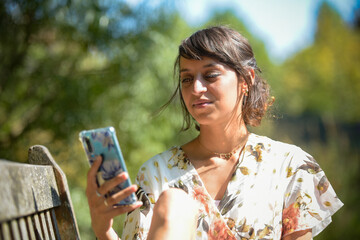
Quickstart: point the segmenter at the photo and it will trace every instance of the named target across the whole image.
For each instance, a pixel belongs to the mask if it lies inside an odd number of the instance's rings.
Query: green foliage
[[[359,30],[344,23],[333,9],[324,3],[320,10],[318,18],[318,26],[313,45],[304,50],[282,64],[278,69],[276,75],[278,79],[272,84],[277,100],[277,106],[284,115],[277,121],[272,136],[280,140],[294,143],[301,146],[315,157],[323,168],[340,198],[346,205],[333,218],[333,222],[324,232],[319,235],[318,239],[342,239],[347,238],[352,239],[360,237],[360,233],[354,229],[359,229],[360,223],[359,214],[360,210],[356,203],[360,200],[359,189],[359,153],[360,140],[358,135],[360,120],[360,109],[358,104],[360,85],[358,80],[360,75],[360,62]]]
[[[0,3],[0,157],[25,162],[28,147],[35,144],[42,144],[48,147],[68,178],[82,239],[93,239],[89,213],[84,192],[88,166],[77,135],[81,130],[113,125],[116,131],[133,181],[141,164],[152,156],[174,145],[182,144],[196,135],[195,129],[185,133],[179,133],[182,122],[181,110],[177,100],[160,114],[155,114],[171,96],[176,86],[176,81],[173,77],[173,65],[180,41],[194,32],[174,11],[172,6],[161,1],[157,7],[144,3],[132,8],[123,1],[55,1],[50,0],[36,1],[5,0]],[[274,65],[268,57],[263,43],[251,35],[243,24],[229,11],[218,13],[205,25],[227,24],[244,34],[251,42],[259,65],[262,69],[264,77],[269,81],[276,99],[275,112],[283,112],[285,117],[278,120],[264,120],[262,127],[251,130],[283,141],[295,143],[314,155],[324,169],[337,192],[346,205],[334,218],[329,228],[320,235],[318,239],[341,239],[343,235],[350,239],[360,235],[355,229],[360,229],[359,208],[349,209],[360,200],[358,180],[359,164],[358,137],[354,138],[347,129],[353,129],[359,125],[360,111],[357,101],[359,94],[359,31],[344,24],[334,11],[324,4],[319,14],[318,29],[314,44],[281,65]],[[116,219],[116,230],[121,233],[123,216]]]
[[[353,29],[345,24],[335,12],[328,5],[323,5],[319,14],[318,27],[314,44],[305,50],[284,63],[282,79],[282,84],[278,86],[282,88],[277,90],[281,95],[282,99],[287,99],[289,101],[283,101],[283,106],[289,112],[294,115],[304,114],[306,111],[326,118],[332,118],[338,121],[352,123],[358,122],[360,118],[360,107],[357,103],[360,89],[360,83],[358,80],[360,76],[360,57],[359,59],[360,47],[359,45],[360,37],[359,31]],[[287,98],[288,94],[294,96],[293,98]]]

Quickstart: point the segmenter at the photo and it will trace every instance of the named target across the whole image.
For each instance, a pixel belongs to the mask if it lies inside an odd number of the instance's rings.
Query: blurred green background
[[[202,26],[227,24],[244,34],[251,42],[259,65],[272,88],[276,101],[268,118],[264,120],[262,126],[251,130],[275,139],[298,145],[317,159],[345,206],[333,218],[333,223],[315,239],[360,239],[360,177],[359,158],[360,136],[360,15],[351,23],[344,21],[337,12],[327,3],[320,4],[317,14],[317,25],[313,44],[280,62],[272,61],[263,42],[251,34],[242,21],[230,9],[213,13],[208,21],[200,26],[190,26],[180,14],[174,1],[157,1],[155,5],[148,1],[140,1],[136,4],[131,4],[127,1],[35,0],[5,0],[0,2],[0,158],[22,162],[26,161],[28,146],[42,144],[48,148],[67,176],[77,219],[82,239],[94,239],[85,195],[86,177],[88,165],[77,135],[81,130],[109,126],[115,127],[133,181],[140,165],[152,156],[174,145],[183,143],[196,135],[196,130],[181,133],[181,112],[177,101],[160,114],[156,114],[160,107],[169,99],[176,85],[173,75],[173,64],[180,41]],[[121,234],[123,217],[116,218],[116,229]]]

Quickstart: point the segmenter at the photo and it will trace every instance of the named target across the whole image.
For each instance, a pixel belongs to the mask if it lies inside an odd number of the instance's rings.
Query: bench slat
[[[14,240],[21,240],[21,235],[19,229],[17,220],[12,220],[10,223],[10,225],[12,236]]]
[[[25,220],[24,218],[20,218],[18,221],[18,223],[22,239],[24,240],[28,240],[29,239],[28,234],[28,232]]]
[[[9,224],[6,222],[5,222],[1,224],[1,234],[4,239],[4,240],[11,239],[11,232]]]
[[[25,216],[41,211],[61,205],[57,185],[55,180],[54,171],[52,166],[38,166],[27,164],[23,164],[2,160],[1,159],[0,164],[1,173],[0,176],[0,182],[8,184],[0,184],[0,202],[5,204],[0,204],[0,221],[6,221],[21,216]]]
[[[34,229],[33,222],[31,218],[31,216],[27,216],[26,218],[26,222],[29,235],[30,239],[36,239],[36,237]]]
[[[44,212],[41,212],[40,215],[40,219],[44,235],[44,239],[46,239],[46,240],[50,239],[49,236],[49,232],[45,217]]]
[[[54,227],[53,229],[54,225],[53,227],[50,214],[50,211],[46,211],[45,213],[46,221],[48,227],[50,239],[57,239],[55,238]]]
[[[36,213],[33,217],[34,222],[35,234],[39,236],[41,238],[39,239],[44,239],[44,236],[41,225],[39,218],[39,217]]]
[[[56,238],[56,240],[60,240],[61,239],[59,229],[57,225],[56,216],[54,209],[49,210],[51,211],[50,216],[51,214],[51,220],[54,227],[54,231]]]

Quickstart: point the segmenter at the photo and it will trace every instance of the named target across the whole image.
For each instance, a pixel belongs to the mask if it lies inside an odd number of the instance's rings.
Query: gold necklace
[[[219,153],[211,151],[200,142],[199,137],[197,137],[197,139],[199,143],[205,150],[214,155],[219,157],[220,158],[227,160],[229,160],[237,151],[242,145],[242,148],[240,152],[240,155],[243,150],[245,146],[247,141],[243,144],[242,143],[238,145],[231,151],[227,153]],[[247,135],[246,140],[248,136],[249,135]]]

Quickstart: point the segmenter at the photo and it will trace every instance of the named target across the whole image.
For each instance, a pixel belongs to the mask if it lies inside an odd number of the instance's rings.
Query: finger
[[[107,198],[107,203],[112,206],[113,205],[119,202],[127,197],[133,193],[137,191],[137,185],[132,185],[118,192]]]
[[[99,198],[95,200],[96,204],[96,206],[94,206],[95,211],[99,214],[104,214],[111,218],[112,218],[121,214],[123,214],[133,210],[143,205],[142,201],[137,201],[134,203],[130,205],[125,205],[115,206],[113,205],[123,200],[125,196],[126,197],[133,192],[137,190],[137,185],[133,185],[122,191],[123,192],[125,193],[122,194],[118,194],[117,197],[113,198],[112,197],[106,198]]]
[[[128,175],[127,172],[122,172],[113,178],[105,182],[98,188],[98,192],[102,195],[104,195],[110,191],[114,188],[119,184],[123,182],[127,179],[128,179]]]
[[[94,190],[97,189],[96,176],[99,168],[102,162],[102,158],[101,156],[97,156],[95,160],[89,170],[87,176],[87,187],[89,187]]]
[[[134,210],[142,206],[144,204],[140,201],[138,201],[134,203],[134,204],[122,206],[117,206],[113,207],[111,212],[109,212],[109,216],[113,218],[117,216]]]
[[[113,205],[119,202],[127,197],[131,194],[136,192],[138,188],[138,186],[134,184],[106,198],[104,196],[102,197],[98,197],[94,194],[92,198],[93,205],[104,210],[105,209],[110,209],[114,206]],[[100,191],[100,188],[97,190]],[[121,175],[120,173],[118,176]],[[127,176],[127,174],[124,175]],[[108,183],[110,181],[109,179]]]

